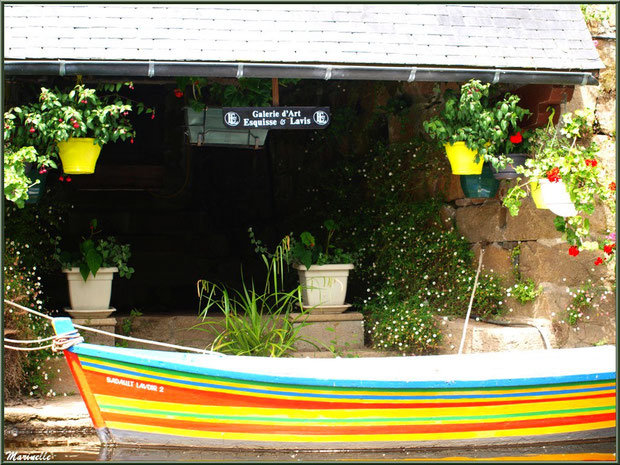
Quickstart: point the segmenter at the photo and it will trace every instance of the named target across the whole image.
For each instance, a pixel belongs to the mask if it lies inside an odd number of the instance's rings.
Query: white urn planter
[[[97,272],[96,276],[89,274],[88,278],[85,282],[77,266],[72,268],[63,270],[67,277],[68,282],[69,296],[71,307],[65,309],[73,318],[106,318],[116,310],[110,307],[112,284],[114,273],[118,272],[118,268],[114,267],[104,268],[100,268]]]
[[[345,304],[348,277],[350,270],[354,268],[354,264],[330,264],[326,265],[313,265],[308,269],[303,265],[294,265],[298,272],[300,285],[302,286],[302,299],[304,308],[321,309],[326,313],[337,313],[345,311],[351,305]]]
[[[555,214],[564,217],[575,216],[577,212],[564,183],[561,181],[555,182],[551,182],[547,179],[541,179],[539,182],[541,193],[545,206]]]

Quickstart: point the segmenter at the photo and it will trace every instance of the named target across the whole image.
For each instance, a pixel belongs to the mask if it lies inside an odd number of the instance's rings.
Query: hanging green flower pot
[[[489,163],[484,163],[481,174],[477,175],[461,175],[460,178],[461,186],[466,198],[491,198],[495,196],[499,187],[499,180],[494,179],[492,167]]]
[[[28,177],[30,181],[31,185],[28,189],[28,198],[24,203],[31,204],[35,204],[39,202],[45,190],[46,184],[47,172],[40,173],[35,169],[28,173]],[[38,183],[34,184],[38,179]]]

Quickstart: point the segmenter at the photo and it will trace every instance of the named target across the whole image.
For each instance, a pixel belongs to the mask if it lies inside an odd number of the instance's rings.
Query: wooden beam
[[[279,106],[279,93],[278,78],[272,78],[272,102],[273,106]]]

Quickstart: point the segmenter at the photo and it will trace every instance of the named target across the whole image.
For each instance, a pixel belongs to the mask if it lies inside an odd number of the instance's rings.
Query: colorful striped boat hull
[[[207,355],[120,348],[80,343],[64,352],[102,443],[111,444],[220,448],[331,450],[472,447],[509,444],[534,444],[616,438],[616,352],[614,346],[540,351],[411,357],[325,359],[284,359]],[[73,329],[70,319],[58,318],[54,322],[57,334]]]

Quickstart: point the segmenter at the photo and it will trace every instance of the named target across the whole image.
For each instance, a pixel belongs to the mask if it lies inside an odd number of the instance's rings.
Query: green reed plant
[[[289,254],[290,240],[287,235],[280,243],[273,254],[262,252],[261,256],[268,272],[263,289],[257,289],[253,280],[248,286],[242,276],[241,290],[230,290],[224,286],[205,280],[198,281],[197,288],[201,306],[200,315],[204,321],[194,327],[204,329],[216,335],[210,349],[229,354],[277,357],[283,356],[295,351],[295,343],[302,340],[314,345],[301,336],[300,331],[307,324],[303,322],[305,314],[301,306],[301,285],[289,291],[283,290],[284,278]],[[210,310],[218,310],[224,314],[224,320],[207,316]],[[290,316],[295,311],[300,313],[295,319]]]

